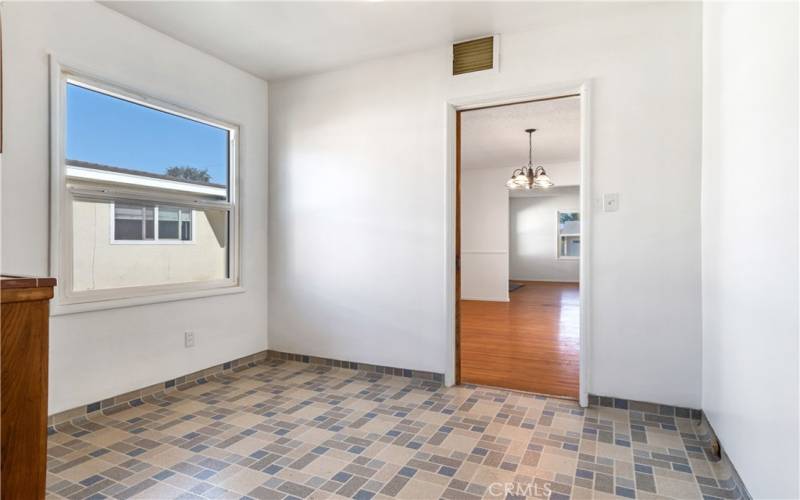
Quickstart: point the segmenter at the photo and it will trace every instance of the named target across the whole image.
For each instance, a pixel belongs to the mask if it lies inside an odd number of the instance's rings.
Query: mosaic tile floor
[[[573,402],[534,395],[472,386],[446,388],[419,380],[302,363],[272,360],[241,371],[209,378],[205,383],[150,398],[140,405],[109,415],[100,414],[59,426],[49,437],[48,498],[147,498],[250,498],[254,499],[339,498],[465,499],[538,497],[545,498],[691,498],[734,497],[729,471],[721,462],[709,463],[701,447],[702,424],[674,416],[674,408],[631,404],[631,410],[600,407],[583,410]]]

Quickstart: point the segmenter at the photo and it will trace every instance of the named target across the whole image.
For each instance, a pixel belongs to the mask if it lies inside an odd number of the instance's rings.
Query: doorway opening
[[[454,106],[455,116],[455,359],[455,383],[473,383],[578,399],[585,405],[586,389],[583,351],[587,344],[583,327],[586,323],[585,304],[586,224],[588,209],[586,156],[585,93],[583,86],[580,91],[496,104]]]

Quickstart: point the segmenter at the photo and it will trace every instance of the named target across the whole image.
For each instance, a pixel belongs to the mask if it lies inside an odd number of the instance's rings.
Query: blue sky
[[[67,127],[66,158],[161,174],[170,166],[190,166],[208,170],[212,182],[227,185],[228,131],[152,109],[68,83],[67,90]]]

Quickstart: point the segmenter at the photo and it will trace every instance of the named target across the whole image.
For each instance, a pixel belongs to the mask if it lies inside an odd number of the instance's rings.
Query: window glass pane
[[[229,278],[235,263],[231,263],[228,241],[231,228],[231,213],[226,209],[183,208],[189,203],[216,205],[230,200],[230,142],[233,137],[228,129],[153,108],[69,81],[66,88],[66,182],[80,190],[69,192],[102,192],[109,199],[88,201],[77,194],[68,202],[72,204],[71,235],[73,290],[80,291],[199,282]],[[150,200],[140,202],[123,200],[129,195],[134,199]]]
[[[169,239],[179,239],[179,226],[178,222],[179,218],[179,209],[160,206],[158,212],[159,223],[158,236],[158,240]]]
[[[181,240],[186,241],[192,241],[191,226],[192,210],[182,209],[180,215],[181,226],[180,231]]]
[[[227,198],[229,149],[229,131],[224,129],[148,107],[68,82],[67,87],[66,151],[67,165],[85,169],[142,176],[203,186],[219,188],[218,196]]]
[[[154,207],[150,206],[145,207],[145,239],[149,240],[153,240],[155,238],[154,225]]]
[[[142,206],[123,204],[115,204],[115,227],[114,232],[116,240],[142,240],[144,235],[143,232],[143,218],[144,214]]]
[[[558,211],[559,228],[558,226],[559,250],[559,257],[574,257],[576,258],[580,256],[580,216],[579,212],[562,212]]]
[[[77,291],[110,289],[127,287],[199,282],[229,278],[228,247],[228,212],[221,210],[195,210],[194,223],[194,242],[185,244],[161,244],[138,241],[126,243],[112,241],[110,218],[112,213],[109,202],[73,200],[73,289]],[[138,224],[140,235],[142,221],[140,217]]]

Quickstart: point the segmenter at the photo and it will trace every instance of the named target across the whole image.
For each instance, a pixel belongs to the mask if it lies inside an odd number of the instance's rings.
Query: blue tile
[[[87,487],[105,478],[102,477],[104,476],[97,475],[93,475],[89,477],[88,477],[81,481],[80,480],[80,484]]]
[[[86,410],[87,413],[91,413],[100,410],[101,406],[101,402],[97,402],[87,405]]]
[[[128,456],[135,457],[140,455],[146,451],[145,449],[141,448],[137,448],[127,453]]]
[[[256,433],[256,430],[252,429],[246,429],[240,433],[241,435],[248,436],[253,434]]]
[[[267,452],[266,452],[262,450],[257,450],[249,455],[251,458],[260,459],[267,455]]]
[[[485,432],[485,427],[479,426],[474,426],[470,429],[475,432],[481,433]]]
[[[205,480],[209,478],[215,474],[216,472],[212,470],[206,469],[205,469],[194,475],[194,477],[198,479]]]
[[[417,442],[412,442],[414,441],[407,443],[406,447],[412,449],[419,449],[421,446],[421,444]]]
[[[225,369],[226,370],[231,368],[231,362],[228,362],[223,364],[223,369]]]
[[[570,443],[564,443],[562,447],[564,449],[572,451],[578,451],[578,446]]]
[[[375,494],[366,490],[361,489],[352,498],[356,500],[371,500],[374,496]]]
[[[692,469],[688,466],[683,464],[673,463],[672,466],[674,470],[691,474],[692,473]]]
[[[90,453],[91,456],[96,458],[106,454],[110,452],[110,450],[103,448],[104,449],[99,449],[94,451]]]
[[[338,472],[337,474],[332,477],[332,480],[343,483],[349,480],[352,475],[348,473],[344,472]]]
[[[196,437],[200,436],[200,434],[196,432],[191,432],[181,436],[185,439],[190,440],[195,438]]]
[[[349,452],[353,453],[358,454],[362,453],[365,449],[364,447],[355,445],[348,449]]]
[[[630,448],[630,442],[622,439],[616,439],[615,442],[616,445]]]
[[[273,434],[277,435],[282,436],[288,433],[289,431],[286,429],[277,429]]]
[[[200,444],[201,445],[197,445],[191,448],[191,451],[198,453],[203,451],[207,449],[209,447],[208,446]]]
[[[401,432],[396,430],[391,430],[386,433],[386,434],[392,437],[400,436]]]
[[[173,472],[168,470],[164,470],[154,475],[153,478],[160,481],[172,476],[176,473]]]
[[[404,369],[403,372],[403,376],[406,377],[412,377],[412,371],[408,369]]]
[[[412,477],[416,474],[417,470],[413,468],[409,467],[405,467],[401,468],[398,474],[405,477]]]
[[[313,453],[318,454],[323,454],[329,450],[329,448],[323,446],[319,446],[311,450]]]
[[[175,380],[169,380],[164,383],[165,388],[170,388],[175,386],[176,385]]]
[[[319,422],[321,422],[327,420],[328,417],[324,416],[325,415],[321,415],[316,417],[312,420]]]
[[[636,499],[635,491],[632,489],[619,486],[617,486],[616,489],[616,495],[619,496]]]
[[[72,434],[70,435],[76,438],[78,438],[86,435],[90,433],[88,432],[90,431],[82,430]]]
[[[651,466],[642,464],[635,464],[635,471],[638,472],[649,474],[653,474],[653,470]]]
[[[450,477],[454,476],[455,472],[456,473],[457,469],[451,467],[443,466],[439,469],[438,473],[445,476]]]
[[[624,399],[615,398],[614,401],[614,407],[618,409],[628,409],[628,401]]]
[[[136,407],[144,404],[144,402],[140,399],[135,399],[131,401],[130,400],[129,404],[134,407]]]
[[[584,478],[589,479],[593,479],[594,475],[595,474],[591,471],[582,469],[577,469],[576,472],[576,477]]]
[[[449,433],[453,430],[453,428],[448,426],[441,426],[439,430],[440,432]]]
[[[95,494],[85,499],[88,500],[103,500],[107,498],[106,496],[101,494],[102,493],[95,493]]]
[[[146,429],[143,427],[139,427],[137,428],[130,431],[130,432],[134,434],[138,434],[144,432]]]
[[[273,475],[278,473],[279,471],[283,469],[284,468],[274,464],[272,464],[263,469],[263,472]]]
[[[370,418],[371,419],[377,416],[377,414],[373,412],[368,412],[365,416],[366,418]]]
[[[475,448],[472,453],[473,453],[480,456],[484,456],[488,454],[488,450],[483,448]]]

